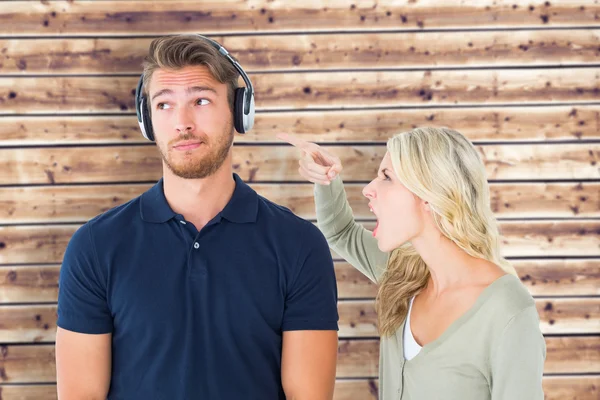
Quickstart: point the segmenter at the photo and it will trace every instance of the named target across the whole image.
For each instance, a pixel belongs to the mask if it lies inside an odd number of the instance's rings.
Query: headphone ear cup
[[[145,99],[141,105],[142,119],[147,139],[151,141],[155,141],[153,129],[149,109],[147,105]]]
[[[244,120],[244,110],[245,96],[246,92],[245,88],[238,88],[235,90],[234,101],[234,108],[233,112],[234,126],[237,132],[241,134],[245,133]]]

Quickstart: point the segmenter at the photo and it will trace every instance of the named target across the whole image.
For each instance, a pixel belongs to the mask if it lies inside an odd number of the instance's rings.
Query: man
[[[260,196],[232,172],[233,123],[240,132],[251,128],[251,88],[236,88],[240,71],[248,84],[244,71],[216,44],[200,36],[172,36],[154,40],[145,61],[139,100],[143,135],[156,142],[163,161],[163,178],[144,194],[89,221],[74,234],[65,253],[60,276],[56,350],[58,393],[60,400],[81,399],[261,399],[332,399],[337,349],[337,292],[331,256],[325,238],[312,224]]]

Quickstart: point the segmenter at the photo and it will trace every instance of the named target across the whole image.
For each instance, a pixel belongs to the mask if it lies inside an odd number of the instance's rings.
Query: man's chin
[[[186,179],[202,179],[214,175],[219,168],[214,165],[197,165],[199,164],[189,165],[192,163],[186,163],[169,162],[167,165],[168,169],[175,175],[181,178]]]

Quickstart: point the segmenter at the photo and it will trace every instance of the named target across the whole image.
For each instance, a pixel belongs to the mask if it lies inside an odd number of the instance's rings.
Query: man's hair
[[[211,43],[197,35],[172,35],[158,38],[151,42],[148,54],[143,61],[143,86],[145,94],[149,96],[148,89],[152,75],[156,69],[170,69],[175,70],[190,66],[203,65],[207,67],[212,75],[218,82],[227,84],[228,88],[227,97],[230,108],[233,112],[234,93],[238,85],[239,72]]]

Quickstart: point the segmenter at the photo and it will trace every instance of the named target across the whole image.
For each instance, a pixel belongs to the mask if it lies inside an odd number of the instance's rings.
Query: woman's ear
[[[421,205],[422,205],[424,211],[428,213],[431,212],[431,208],[429,204],[430,203],[424,200],[420,200],[422,201]]]

